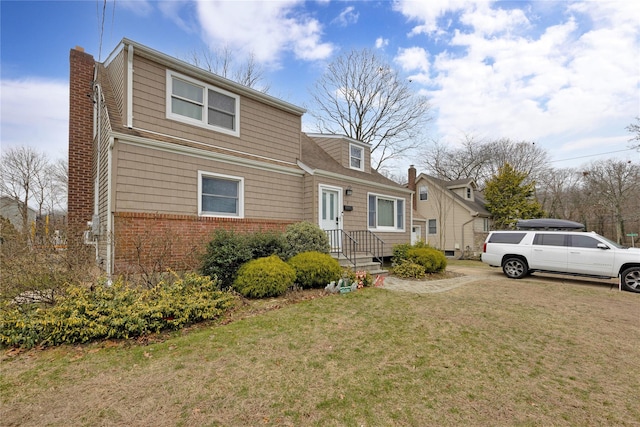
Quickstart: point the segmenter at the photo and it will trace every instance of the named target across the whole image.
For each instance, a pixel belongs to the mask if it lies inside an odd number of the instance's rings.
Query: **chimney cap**
[[[79,46],[75,46],[75,50],[80,51],[78,52],[83,52],[85,51],[83,47]]]

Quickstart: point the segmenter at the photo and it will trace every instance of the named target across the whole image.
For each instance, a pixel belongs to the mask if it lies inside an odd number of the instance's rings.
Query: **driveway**
[[[494,281],[502,280],[509,281],[515,281],[505,277],[501,269],[488,267],[480,263],[477,267],[471,266],[448,266],[446,271],[457,275],[456,277],[448,279],[434,280],[408,280],[390,276],[386,277],[384,283],[383,287],[390,290],[397,291],[415,293],[433,293],[444,292],[476,282],[489,280]],[[549,283],[587,285],[597,286],[609,290],[618,290],[618,283],[617,279],[603,279],[577,278],[572,276],[556,275],[537,273],[519,281],[517,282],[536,281],[540,281]]]

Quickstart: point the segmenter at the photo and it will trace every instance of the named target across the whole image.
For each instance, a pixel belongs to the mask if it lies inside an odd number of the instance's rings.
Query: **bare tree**
[[[264,82],[264,70],[256,60],[255,56],[252,52],[243,63],[239,64],[235,59],[237,57],[236,52],[226,45],[212,51],[205,49],[199,51],[195,49],[187,54],[185,60],[198,67],[251,88],[267,93],[270,89],[270,85]]]
[[[629,220],[637,220],[638,212],[638,200],[640,200],[640,166],[628,162],[609,159],[593,162],[584,174],[585,188],[591,199],[591,203],[594,208],[599,205],[605,208],[614,220],[616,240],[622,243],[625,239],[625,222]]]
[[[35,201],[34,197],[40,190],[40,186],[46,179],[47,160],[44,154],[30,147],[22,146],[10,148],[3,152],[0,158],[0,193],[11,198],[16,202],[22,219],[22,233],[28,233],[29,228],[28,203]]]
[[[396,71],[370,50],[353,50],[335,59],[316,83],[312,95],[312,104],[311,113],[316,119],[318,132],[341,134],[370,145],[375,164],[373,166],[377,171],[387,161],[400,158],[420,145],[420,136],[431,119],[428,115],[430,107],[426,97],[416,94],[410,87],[410,81],[401,79]]]
[[[421,157],[423,165],[429,172],[440,178],[450,180],[473,178],[479,189],[483,189],[487,181],[497,174],[501,167],[508,163],[517,172],[524,173],[527,177],[527,182],[537,181],[548,173],[548,153],[533,142],[522,141],[518,142],[505,138],[487,142],[475,139],[473,136],[465,135],[465,139],[459,148],[449,148],[437,143],[426,150]]]

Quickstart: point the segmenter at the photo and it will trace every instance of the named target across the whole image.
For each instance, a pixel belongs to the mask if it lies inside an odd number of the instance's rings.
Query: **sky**
[[[124,37],[180,59],[225,45],[240,63],[251,54],[264,70],[271,95],[307,109],[310,105],[312,87],[333,59],[353,49],[372,49],[409,81],[414,91],[429,98],[432,120],[425,129],[425,144],[436,142],[456,148],[467,137],[481,142],[504,138],[535,143],[547,151],[554,168],[581,168],[593,160],[612,159],[640,162],[640,150],[632,149],[631,136],[626,129],[640,114],[640,2],[631,0],[571,1],[475,1],[463,0],[397,1],[239,1],[183,0],[161,1],[137,0],[28,1],[0,1],[0,151],[15,146],[32,146],[53,159],[67,157],[69,50],[80,45],[97,60],[104,61]],[[409,164],[421,165],[418,153],[391,166],[402,176]],[[303,130],[313,131],[313,121],[309,113],[303,117]]]

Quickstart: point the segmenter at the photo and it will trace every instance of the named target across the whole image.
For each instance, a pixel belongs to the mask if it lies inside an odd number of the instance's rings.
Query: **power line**
[[[565,159],[555,160],[550,161],[550,163],[566,161],[575,160],[584,158],[600,156],[604,155],[611,154],[628,151],[635,150],[640,148],[640,146],[636,147],[633,147],[626,149],[607,152],[597,154],[587,155]]]

